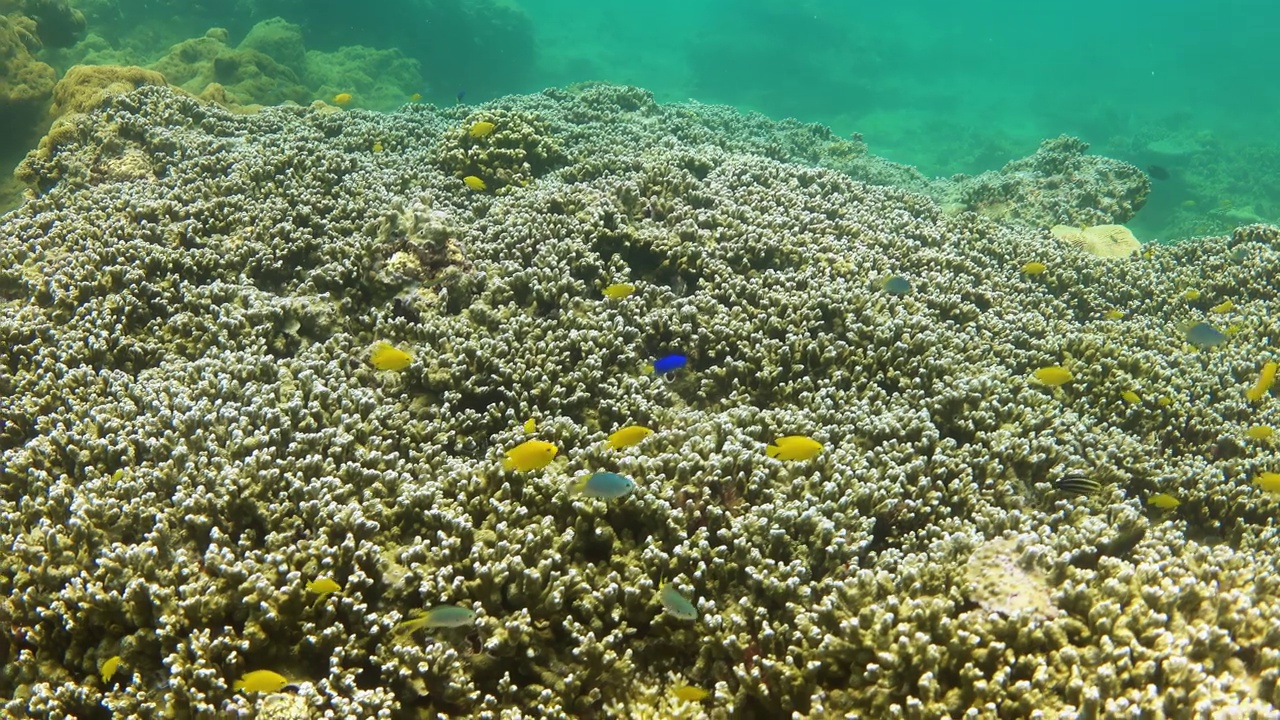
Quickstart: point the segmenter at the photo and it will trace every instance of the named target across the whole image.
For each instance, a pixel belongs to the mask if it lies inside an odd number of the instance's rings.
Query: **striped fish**
[[[1073,469],[1068,471],[1054,482],[1055,489],[1065,494],[1075,496],[1090,496],[1099,492],[1103,485],[1088,475],[1083,470]]]

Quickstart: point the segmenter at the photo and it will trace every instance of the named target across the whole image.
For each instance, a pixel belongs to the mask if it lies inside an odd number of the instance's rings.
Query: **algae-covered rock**
[[[103,65],[97,66],[79,65],[71,68],[53,89],[52,117],[57,118],[73,113],[85,112],[99,104],[107,94],[128,92],[143,86],[167,86],[165,76],[156,71],[134,66],[123,66]]]
[[[56,82],[56,74],[53,68],[35,58],[29,45],[32,37],[21,24],[0,15],[0,122],[6,127],[19,124],[38,114],[44,103],[48,100]]]

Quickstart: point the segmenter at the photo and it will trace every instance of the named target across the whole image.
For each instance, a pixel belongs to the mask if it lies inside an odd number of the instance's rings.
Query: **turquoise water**
[[[226,2],[161,0],[78,1],[87,24],[74,47],[47,46],[41,58],[63,72],[76,63],[145,65],[195,95],[220,81],[240,105],[322,101],[350,92],[354,107],[391,111],[411,98],[447,106],[460,96],[468,103],[587,81],[633,84],[648,89],[664,102],[694,100],[827,125],[841,135],[860,134],[878,156],[915,166],[930,177],[981,173],[1030,154],[1041,140],[1068,133],[1087,141],[1096,153],[1124,160],[1151,172],[1155,181],[1147,206],[1130,224],[1143,241],[1225,233],[1242,224],[1280,221],[1280,146],[1273,135],[1280,99],[1271,28],[1280,27],[1280,6],[1255,0],[1039,3],[1005,2],[846,3],[769,0],[697,0],[693,2],[591,3],[574,0],[309,0],[243,0],[230,9]],[[237,53],[249,45],[265,62],[242,56],[221,67],[197,43],[211,27],[225,28],[225,53]],[[247,42],[255,25],[275,18],[298,28],[299,38],[266,32]],[[30,144],[9,151],[15,162]]]
[[[936,175],[990,169],[1014,152],[1027,152],[1039,139],[1065,132],[1078,134],[1104,152],[1124,152],[1133,136],[1171,131],[1205,133],[1244,140],[1269,141],[1280,99],[1273,77],[1280,64],[1268,46],[1266,27],[1280,25],[1280,9],[1260,2],[890,3],[775,2],[763,0],[701,2],[691,15],[683,3],[628,4],[628,9],[565,0],[530,0],[524,4],[538,39],[540,75],[532,85],[572,82],[586,77],[639,84],[666,98],[723,102],[777,116],[789,115],[863,133],[886,154]]]
[[[1221,2],[980,2],[845,3],[760,0],[701,0],[697,2],[593,3],[574,0],[528,0],[494,5],[391,1],[354,8],[350,3],[322,2],[305,5],[277,0],[258,4],[258,15],[280,14],[303,25],[308,48],[331,49],[355,43],[397,47],[421,62],[427,100],[449,103],[459,90],[470,101],[594,79],[640,85],[664,101],[692,99],[829,125],[840,134],[861,133],[875,153],[936,176],[991,170],[1032,151],[1040,140],[1067,132],[1088,141],[1097,153],[1169,170],[1170,178],[1157,181],[1147,209],[1131,224],[1148,240],[1227,231],[1235,223],[1280,219],[1280,154],[1272,134],[1280,106],[1280,89],[1272,80],[1280,63],[1269,47],[1268,27],[1280,26],[1280,6],[1249,0]]]

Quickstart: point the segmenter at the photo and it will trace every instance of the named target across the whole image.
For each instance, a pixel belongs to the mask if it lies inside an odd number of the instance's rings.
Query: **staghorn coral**
[[[0,239],[0,384],[8,397],[0,443],[0,611],[11,629],[0,644],[0,698],[7,715],[226,715],[279,710],[280,701],[231,691],[245,670],[274,668],[316,715],[585,716],[666,713],[674,682],[712,689],[704,709],[714,717],[850,714],[872,717],[1047,716],[1277,712],[1279,582],[1273,568],[1275,501],[1250,485],[1252,471],[1276,462],[1274,447],[1238,442],[1245,426],[1276,421],[1274,403],[1249,404],[1243,393],[1275,336],[1277,254],[1265,229],[1180,245],[1123,263],[1108,262],[974,214],[949,215],[927,197],[739,150],[698,118],[731,117],[722,107],[645,105],[632,90],[509,97],[480,108],[411,107],[387,116],[278,107],[239,117],[163,88],[144,87],[93,108],[28,174],[41,192],[5,220]],[[535,118],[564,159],[499,196],[464,191],[450,164],[471,121],[489,116]],[[964,569],[976,546],[1016,536],[1022,562],[1041,571],[1058,616],[989,613],[967,595]],[[1231,295],[1240,331],[1214,352],[1183,353],[1179,325],[1200,311],[1168,301],[1193,282],[1208,296]],[[520,426],[529,416],[562,453],[544,472],[503,471],[503,451],[528,437]],[[567,482],[593,468],[635,477],[638,491],[614,504],[568,496]],[[408,633],[396,627],[413,612],[443,602],[475,609],[474,628]],[[94,171],[109,137],[126,138],[156,171],[146,180]],[[1087,467],[1109,483],[1097,497],[1049,501],[1050,480],[1060,466]],[[810,434],[826,446],[814,461],[787,464],[766,457],[765,444],[782,434]],[[404,373],[378,373],[362,357],[373,340],[391,340],[417,357]],[[654,595],[663,580],[678,583],[700,611],[693,624],[666,615]],[[659,431],[635,449],[607,451],[606,434],[633,421]],[[1027,382],[1031,369],[1070,360],[1074,381],[1055,392]],[[674,349],[690,355],[690,369],[665,379],[642,372],[647,360]],[[598,289],[619,277],[638,284],[633,297],[604,303]],[[908,296],[880,293],[874,280],[896,272],[913,282]],[[1167,514],[1144,504],[1153,492],[1176,493],[1184,503]],[[304,586],[322,573],[343,590],[317,599]],[[122,674],[104,684],[96,663],[119,654]],[[402,299],[427,287],[444,292],[405,309]],[[1018,271],[1029,256],[1053,269],[1036,277]],[[1147,401],[1123,403],[1118,391],[1133,388]],[[1124,322],[1100,319],[1110,307],[1126,311]]]

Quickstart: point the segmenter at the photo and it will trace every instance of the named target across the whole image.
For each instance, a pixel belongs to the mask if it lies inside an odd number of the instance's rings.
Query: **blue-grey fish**
[[[1186,331],[1186,342],[1198,348],[1204,348],[1215,347],[1222,344],[1227,340],[1227,336],[1211,324],[1203,322],[1197,322]]]
[[[631,493],[636,487],[635,483],[628,477],[613,472],[601,471],[577,478],[570,486],[570,493],[603,499],[615,499],[623,497]]]

